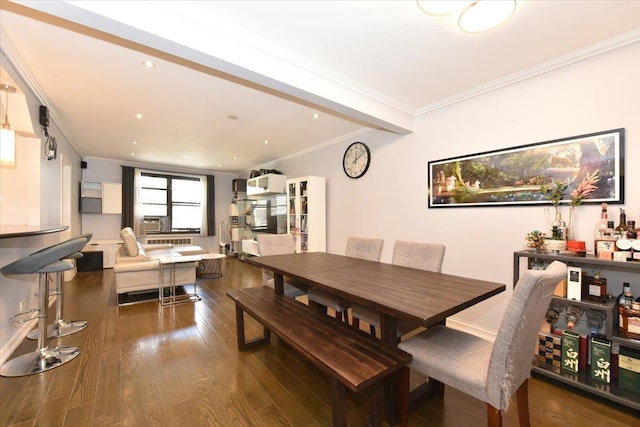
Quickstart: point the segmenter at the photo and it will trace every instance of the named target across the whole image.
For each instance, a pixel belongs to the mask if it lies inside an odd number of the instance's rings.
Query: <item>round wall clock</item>
[[[346,175],[351,178],[356,179],[362,177],[368,170],[371,160],[371,156],[369,148],[362,142],[353,142],[346,150],[343,157],[343,168]]]

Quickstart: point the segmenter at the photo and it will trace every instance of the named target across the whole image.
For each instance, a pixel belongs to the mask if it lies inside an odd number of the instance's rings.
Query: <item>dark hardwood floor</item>
[[[50,340],[51,345],[77,345],[82,353],[70,363],[42,374],[15,378],[0,378],[0,426],[329,426],[331,419],[329,380],[309,363],[299,359],[294,351],[274,338],[272,344],[241,353],[236,350],[234,305],[224,292],[231,289],[260,285],[259,270],[234,258],[227,258],[223,263],[224,277],[198,281],[198,291],[203,301],[160,308],[157,301],[122,307],[117,307],[112,270],[78,273],[74,280],[65,284],[65,320],[89,320],[89,325],[84,331],[62,339]],[[531,422],[535,426],[640,426],[639,414],[555,383],[535,377],[530,380],[530,402]],[[410,426],[485,426],[486,409],[484,404],[454,389],[446,388],[445,398],[430,401],[409,417]],[[349,425],[364,426],[368,415],[365,396],[349,394]],[[504,416],[506,426],[518,426],[515,401]],[[14,355],[34,350],[37,342],[25,340]],[[248,333],[260,333],[259,325],[248,321]]]

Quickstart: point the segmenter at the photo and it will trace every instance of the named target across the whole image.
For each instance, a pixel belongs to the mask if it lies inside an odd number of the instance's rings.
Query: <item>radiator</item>
[[[164,236],[166,237],[149,237],[145,238],[145,244],[162,244],[183,245],[192,245],[194,240],[190,237],[170,237]]]

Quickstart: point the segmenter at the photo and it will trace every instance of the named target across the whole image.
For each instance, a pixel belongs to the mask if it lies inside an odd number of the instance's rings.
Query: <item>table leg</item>
[[[283,296],[284,294],[284,279],[282,274],[276,273],[274,271],[274,284],[276,296],[277,295]]]
[[[333,427],[347,427],[347,404],[346,387],[335,378],[331,377],[331,389],[332,411],[332,423]]]

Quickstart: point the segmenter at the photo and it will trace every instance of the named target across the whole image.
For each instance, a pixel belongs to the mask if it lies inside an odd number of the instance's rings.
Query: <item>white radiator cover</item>
[[[161,236],[156,236],[152,237],[145,237],[145,244],[170,244],[178,246],[179,245],[193,245],[193,237],[183,237]]]

